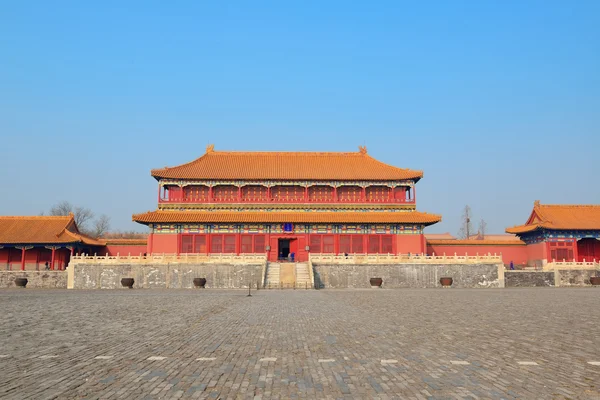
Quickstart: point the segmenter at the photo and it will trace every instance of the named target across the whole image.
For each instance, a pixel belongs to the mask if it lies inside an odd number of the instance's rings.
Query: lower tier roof
[[[231,211],[223,212],[180,211],[157,210],[131,216],[133,221],[144,224],[157,223],[385,223],[430,225],[441,221],[441,216],[415,211],[375,212],[235,212]]]

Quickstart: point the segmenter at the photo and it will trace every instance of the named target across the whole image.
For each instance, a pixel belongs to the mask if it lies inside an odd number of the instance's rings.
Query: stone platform
[[[309,291],[276,290],[254,292],[250,298],[244,290],[55,290],[0,289],[2,320],[0,327],[0,398],[121,399],[224,398],[356,398],[451,399],[572,398],[592,399],[600,397],[600,327],[595,316],[600,308],[600,288],[558,288],[454,289],[384,289]]]

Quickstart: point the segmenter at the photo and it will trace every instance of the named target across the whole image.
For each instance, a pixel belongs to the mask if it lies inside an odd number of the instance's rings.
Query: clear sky
[[[156,208],[157,182],[149,176],[150,169],[181,164],[201,156],[210,142],[219,150],[357,151],[364,143],[373,157],[396,166],[424,170],[424,177],[417,186],[418,210],[442,214],[444,220],[427,231],[457,233],[462,208],[469,203],[476,219],[485,218],[490,232],[503,232],[505,227],[525,222],[536,198],[545,203],[600,203],[600,1],[441,1],[437,2],[275,1],[171,1],[23,1],[0,3],[0,215],[37,214],[63,199],[111,216],[113,229],[144,229],[131,221],[131,214]]]

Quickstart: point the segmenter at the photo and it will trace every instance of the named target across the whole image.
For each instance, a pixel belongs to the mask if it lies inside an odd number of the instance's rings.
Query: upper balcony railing
[[[276,187],[270,188],[262,187],[258,189],[249,190],[241,187],[226,186],[216,187],[161,187],[158,199],[159,203],[217,204],[232,203],[262,204],[269,203],[325,204],[329,203],[372,204],[415,204],[414,188],[403,187],[399,188],[365,188],[353,187],[349,189],[345,188],[329,188],[329,190],[314,191],[310,188],[294,187]]]

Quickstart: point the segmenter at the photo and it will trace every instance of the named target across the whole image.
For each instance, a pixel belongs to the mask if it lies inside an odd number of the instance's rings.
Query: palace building
[[[388,254],[425,253],[427,244],[422,229],[441,220],[441,216],[417,211],[415,185],[423,176],[423,172],[395,167],[371,158],[364,146],[354,153],[322,152],[231,152],[215,151],[211,144],[200,158],[183,165],[152,170],[151,174],[158,182],[158,210],[134,215],[132,220],[150,227],[147,249],[147,253],[189,253],[210,254],[233,253],[238,254],[263,253],[271,261],[284,258],[302,261],[308,258],[309,253],[357,253]]]
[[[64,216],[0,216],[0,269],[13,270],[38,270],[47,268],[51,270],[64,270],[73,254],[83,253],[92,254],[102,252],[105,242],[92,238],[81,233],[78,228],[73,215]]]
[[[533,210],[525,224],[505,229],[509,233],[516,234],[526,245],[527,257],[530,264],[535,263],[540,264],[546,260],[550,261],[575,260],[580,262],[585,261],[600,260],[600,205],[548,205],[535,201]]]

